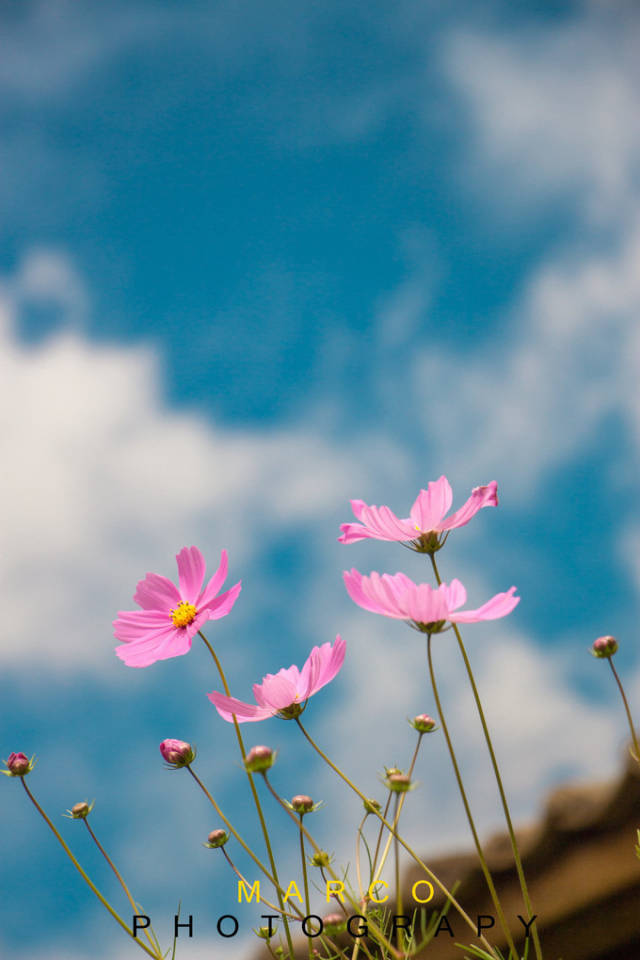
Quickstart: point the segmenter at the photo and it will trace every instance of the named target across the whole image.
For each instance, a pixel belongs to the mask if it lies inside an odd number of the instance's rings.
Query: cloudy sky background
[[[263,674],[305,659],[312,646],[343,634],[349,650],[343,673],[307,709],[309,730],[368,792],[381,796],[378,774],[386,762],[406,765],[413,743],[406,717],[433,709],[421,639],[401,624],[362,612],[346,598],[340,572],[350,566],[427,577],[426,561],[389,543],[336,544],[353,496],[406,514],[419,489],[445,472],[460,506],[472,487],[496,478],[501,502],[451,537],[439,560],[443,576],[465,582],[472,607],[515,583],[523,600],[508,620],[464,630],[518,821],[537,817],[550,787],[567,779],[614,776],[626,744],[623,713],[606,669],[585,652],[594,637],[611,632],[623,641],[618,661],[637,705],[640,695],[635,638],[640,582],[640,322],[640,128],[638,124],[640,14],[632,3],[463,4],[329,2],[70,2],[43,0],[0,9],[0,413],[4,443],[0,564],[1,756],[20,750],[40,758],[29,784],[102,888],[119,904],[119,894],[77,825],[59,816],[78,799],[97,799],[91,822],[168,944],[175,904],[194,916],[196,938],[182,942],[179,958],[242,957],[256,913],[233,905],[234,883],[220,856],[200,845],[217,820],[186,775],[165,772],[156,745],[168,735],[191,740],[199,747],[198,769],[247,836],[257,837],[232,734],[204,696],[218,684],[206,649],[136,671],[114,657],[111,622],[148,569],[173,577],[177,550],[195,542],[215,570],[223,546],[230,552],[229,584],[242,577],[244,589],[231,615],[208,628],[236,695],[244,699]],[[0,954],[16,960],[136,956],[83,885],[13,779],[1,783],[3,904]],[[361,809],[280,720],[246,728],[248,744],[266,742],[281,751],[273,781],[285,796],[304,791],[326,803],[313,819],[318,841],[345,863],[353,860],[353,832]],[[407,809],[406,832],[423,852],[469,846],[441,736],[425,742]],[[494,788],[456,653],[445,634],[435,647],[443,691],[484,835],[501,828]],[[285,877],[298,877],[296,837],[266,798]],[[242,926],[236,942],[215,938],[215,918],[236,909]]]

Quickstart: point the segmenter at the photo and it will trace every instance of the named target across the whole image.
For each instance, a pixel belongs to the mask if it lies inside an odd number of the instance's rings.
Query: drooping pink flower
[[[425,583],[417,584],[401,572],[395,575],[372,573],[367,577],[353,569],[344,573],[343,577],[347,591],[356,604],[372,612],[407,621],[424,632],[439,632],[447,622],[464,623],[497,619],[505,616],[513,610],[521,598],[514,596],[516,587],[512,587],[506,592],[497,594],[476,610],[457,611],[467,600],[466,590],[459,580],[455,579],[448,585],[444,582],[436,589]]]
[[[157,661],[185,654],[190,650],[193,637],[207,620],[217,620],[228,614],[232,608],[241,589],[241,581],[221,594],[217,595],[227,575],[228,563],[226,550],[222,550],[220,566],[203,589],[206,566],[201,551],[194,546],[183,548],[176,557],[179,577],[178,588],[166,577],[150,572],[138,584],[133,600],[143,609],[131,611],[119,611],[118,618],[113,622],[115,638],[124,642],[114,652],[130,667],[145,667]]]
[[[360,523],[346,523],[341,525],[341,536],[337,539],[343,543],[351,543],[367,538],[401,542],[408,542],[417,552],[432,552],[441,546],[440,535],[465,524],[483,507],[497,505],[497,481],[473,489],[472,494],[463,506],[446,519],[444,518],[452,503],[452,492],[449,482],[443,474],[437,481],[429,482],[427,490],[421,490],[412,507],[408,518],[400,519],[386,506],[370,506],[361,500],[350,500],[355,517]]]
[[[294,665],[275,674],[266,674],[261,684],[254,684],[252,689],[257,704],[249,704],[215,691],[207,695],[225,721],[233,722],[234,713],[238,722],[258,721],[277,715],[288,719],[299,716],[309,698],[333,679],[342,667],[347,643],[338,635],[333,645],[328,642],[319,647],[314,647],[301,670]]]

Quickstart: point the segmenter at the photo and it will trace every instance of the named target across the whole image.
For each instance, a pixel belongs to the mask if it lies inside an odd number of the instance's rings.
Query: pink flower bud
[[[275,752],[268,747],[263,745],[253,746],[247,754],[244,761],[247,771],[253,773],[263,773],[272,767],[276,756]]]
[[[189,764],[195,759],[195,751],[189,743],[175,739],[166,739],[160,745],[159,749],[166,763],[175,768],[179,768]]]
[[[409,791],[412,786],[410,778],[408,775],[400,773],[391,773],[385,781],[388,788],[391,792],[402,793]]]
[[[12,752],[5,763],[7,770],[2,772],[9,776],[17,776],[22,777],[29,773],[33,766],[33,759],[31,760],[22,752],[16,753]]]
[[[422,714],[414,717],[413,719],[409,721],[410,723],[418,733],[423,734],[430,732],[436,729],[436,724],[433,718],[426,714]]]
[[[306,795],[295,795],[291,801],[291,806],[296,813],[304,814],[312,811],[314,806],[312,798]]]
[[[610,658],[618,651],[618,644],[614,637],[609,635],[605,635],[596,639],[592,645],[591,651],[594,656],[598,658]]]
[[[346,930],[346,918],[344,915],[336,913],[332,913],[322,917],[323,929],[328,936],[334,936]]]

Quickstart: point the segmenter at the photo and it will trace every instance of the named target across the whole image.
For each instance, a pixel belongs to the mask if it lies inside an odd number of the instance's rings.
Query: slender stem
[[[272,786],[265,770],[262,775],[266,785],[274,798],[296,825],[299,823],[299,828],[313,848],[316,853],[320,853],[320,848],[312,836],[302,822],[298,822],[295,815],[287,806]],[[370,931],[373,937],[379,941],[397,960],[402,960],[401,956],[386,937],[383,932],[377,925],[370,923]],[[332,879],[337,881],[340,879],[329,865],[327,869]],[[357,909],[358,905],[352,896],[347,893],[347,897],[351,905]]]
[[[433,872],[398,833],[390,822],[378,811],[374,809],[373,812],[381,822],[394,836],[397,834],[399,842],[430,879],[446,897],[455,908],[463,920],[474,932],[474,936],[477,936],[476,926],[464,909],[454,896]],[[311,737],[298,718],[295,719],[306,739],[321,757],[348,786],[364,801],[368,800],[359,789],[330,759],[315,742]],[[479,938],[486,950],[495,957],[497,953],[482,934]]]
[[[132,907],[135,915],[139,908],[131,894],[124,880],[111,859],[98,839],[89,823],[88,818],[84,817],[83,819],[86,827],[94,842],[115,875],[120,884]],[[145,927],[145,932],[149,941],[154,949],[160,950],[160,945],[155,933],[150,927],[151,933]],[[150,934],[153,933],[153,940]]]
[[[300,843],[300,849],[305,900],[306,915],[309,916],[310,912],[310,903],[308,877],[305,853],[304,845],[303,820],[304,813],[299,813],[300,829],[299,833]],[[313,960],[314,951],[313,938],[309,934],[308,941],[309,960]]]
[[[399,800],[399,805],[396,806],[396,811],[393,823],[394,831],[398,828],[400,816],[402,811],[407,794],[396,795]],[[408,772],[409,779],[412,777],[420,746],[424,735],[419,732],[418,738]],[[380,865],[375,875],[375,880],[379,877],[386,861],[393,836],[389,834],[385,848],[383,852]],[[391,798],[391,792],[389,795],[386,809],[388,810],[389,802]],[[381,824],[381,830],[383,829]]]
[[[397,832],[394,837],[395,878],[396,894],[396,914],[399,918],[403,913],[403,906],[401,885],[400,878],[400,869],[399,846]],[[399,926],[397,930],[397,944],[398,950],[402,950],[404,946],[404,934],[403,929]],[[399,817],[399,801],[400,795],[396,793],[395,802],[394,829],[396,827]]]
[[[275,880],[277,895],[283,917],[283,924],[288,946],[293,960],[293,946],[287,918],[285,913],[275,860],[273,853],[268,830],[252,774],[245,768],[255,806],[261,826],[269,861],[271,871]],[[199,630],[198,632],[213,658],[226,694],[230,697],[230,690],[220,661],[203,632]],[[246,752],[238,721],[234,713],[233,722],[243,763],[246,757]]]
[[[533,909],[525,877],[517,841],[501,776],[477,687],[469,659],[457,624],[452,623],[453,628],[469,679],[492,765],[501,801],[509,836],[522,895],[528,915],[527,920],[531,921],[534,916]],[[534,920],[531,926],[532,936],[537,960],[542,960],[542,951],[536,924]],[[430,554],[434,574],[439,586],[442,582],[436,562],[434,554]]]
[[[482,848],[463,783],[454,748],[449,733],[442,707],[434,672],[431,646],[432,634],[427,634],[427,649],[429,672],[434,696],[440,721],[449,752],[459,790],[482,870],[504,935],[508,945],[514,956],[517,956],[515,945],[505,918],[496,889]]]
[[[372,870],[372,882],[375,882],[375,876],[381,872],[378,870],[376,875],[376,868],[377,860],[380,849],[381,842],[384,829],[384,824],[381,820],[373,859]],[[388,792],[384,811],[382,816],[384,820],[387,818],[391,800],[391,792]],[[388,846],[384,849],[387,850]]]
[[[608,659],[612,672],[618,686],[621,695],[625,710],[632,739],[634,750],[634,759],[640,764],[640,750],[627,698],[620,678],[613,663],[611,655]]]
[[[25,782],[25,778],[21,777],[22,784],[30,800],[49,827],[62,847],[72,863],[95,895],[116,921],[134,942],[146,953],[157,960],[162,960],[162,954],[157,951],[152,951],[141,941],[137,938],[91,880],[79,863],[59,832],[43,809],[38,803]]]

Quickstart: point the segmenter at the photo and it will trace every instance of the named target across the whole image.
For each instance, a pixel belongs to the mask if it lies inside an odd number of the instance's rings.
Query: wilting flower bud
[[[364,808],[366,812],[372,814],[380,811],[382,805],[377,800],[370,798],[366,798],[363,802]]]
[[[1,772],[8,776],[16,777],[17,776],[22,777],[28,774],[32,769],[34,765],[34,758],[29,759],[24,753],[20,752],[16,753],[12,752],[5,762],[7,769]]]
[[[295,795],[290,802],[294,811],[300,814],[304,814],[310,812],[314,809],[314,804],[312,799],[306,795]]]
[[[317,867],[327,867],[330,865],[331,859],[330,855],[325,851],[321,850],[314,854],[310,861],[311,865]]]
[[[191,763],[195,757],[195,751],[189,743],[175,739],[166,739],[160,745],[159,749],[166,763],[175,768],[183,767]]]
[[[396,793],[403,793],[409,791],[412,787],[411,780],[408,775],[395,772],[387,776],[385,783],[389,790]]]
[[[247,754],[244,761],[247,771],[253,773],[261,773],[265,772],[273,766],[276,757],[276,753],[268,747],[263,745],[253,746]]]
[[[72,819],[86,819],[94,807],[95,801],[90,804],[86,801],[82,801],[73,805],[72,807],[65,816]]]
[[[609,635],[605,635],[596,639],[592,645],[591,650],[592,654],[597,658],[610,658],[618,651],[618,644],[614,637]]]
[[[228,840],[228,835],[224,829],[219,828],[209,833],[207,843],[204,845],[210,848],[216,848],[224,846]]]
[[[346,930],[346,919],[344,915],[337,913],[331,913],[322,918],[323,930],[328,936],[334,936]]]
[[[436,729],[436,724],[433,718],[425,713],[414,717],[409,723],[418,733],[423,734],[431,732]]]

